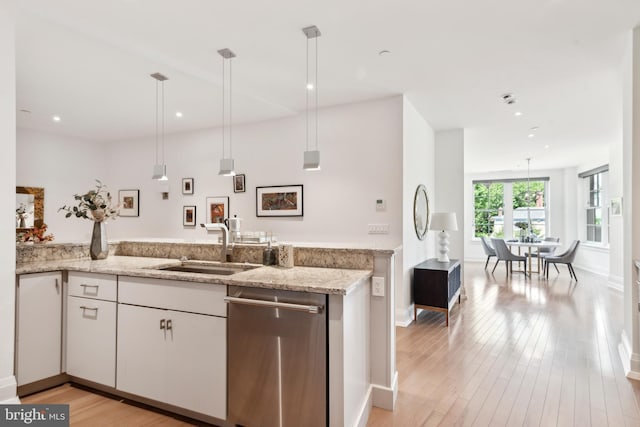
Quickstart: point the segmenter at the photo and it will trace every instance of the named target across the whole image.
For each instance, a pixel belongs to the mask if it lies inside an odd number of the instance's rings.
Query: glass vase
[[[107,258],[109,249],[108,246],[106,231],[106,225],[104,221],[94,221],[93,229],[90,246],[90,256],[92,260],[99,260]]]

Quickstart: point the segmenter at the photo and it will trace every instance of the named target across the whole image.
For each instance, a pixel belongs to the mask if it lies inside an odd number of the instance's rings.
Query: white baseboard
[[[372,385],[370,385],[366,395],[366,397],[359,411],[358,416],[354,425],[358,427],[366,427],[368,420],[372,407]]]
[[[590,268],[584,267],[586,266],[580,265],[572,264],[574,268],[600,276],[606,279],[608,279],[609,275],[608,271],[600,270],[595,270]]]
[[[372,395],[373,399],[372,402],[373,406],[381,408],[386,410],[393,411],[394,409],[398,391],[398,373],[397,370],[394,374],[394,377],[392,381],[391,387],[386,387],[378,385],[372,384]]]
[[[631,351],[631,347],[625,332],[623,331],[621,334],[621,340],[618,346],[618,350],[621,361],[625,375],[628,378],[636,380],[640,380],[640,355],[634,354]]]
[[[608,287],[612,289],[613,290],[623,293],[624,291],[624,277],[610,274],[608,278]]]
[[[412,306],[399,310],[397,307],[395,310],[395,322],[396,326],[406,327],[410,325],[413,321],[413,304]]]
[[[17,395],[17,384],[14,376],[8,376],[10,377],[0,378],[0,404],[19,404],[20,401]]]

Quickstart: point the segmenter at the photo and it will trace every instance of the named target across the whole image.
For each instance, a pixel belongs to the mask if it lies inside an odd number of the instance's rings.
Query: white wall
[[[77,193],[83,194],[93,187],[97,178],[109,184],[108,166],[105,160],[108,144],[97,143],[21,128],[17,132],[16,165],[17,165],[16,180],[18,186],[44,187],[45,191],[45,222],[48,226],[48,231],[54,234],[56,242],[89,241],[92,229],[91,221],[74,218],[65,219],[64,212],[57,212],[62,205],[74,203],[73,195]],[[110,190],[116,190],[111,185]]]
[[[0,5],[0,139],[3,151],[0,157],[0,168],[3,172],[3,178],[0,184],[0,196],[5,200],[15,200],[15,185],[16,165],[15,160],[16,142],[16,119],[15,42],[15,1],[1,0]],[[15,300],[15,214],[12,209],[5,209],[0,225],[0,233],[2,237],[0,247],[0,403],[18,403],[14,373],[14,334]]]
[[[464,196],[465,204],[464,222],[465,226],[465,243],[464,256],[467,261],[485,261],[487,257],[484,253],[479,239],[473,239],[473,232],[474,209],[473,200],[473,180],[521,178],[526,179],[528,171],[507,171],[479,174],[465,174]],[[549,177],[549,236],[560,236],[562,242],[570,242],[574,237],[566,232],[566,225],[568,221],[565,217],[566,191],[565,182],[565,173],[563,169],[552,169],[548,170],[530,170],[530,177]]]
[[[458,231],[450,231],[449,259],[455,259],[464,260],[464,238],[465,234],[464,209],[464,129],[456,129],[447,131],[435,132],[435,139],[435,175],[436,184],[435,193],[438,212],[455,212],[458,220]]]
[[[230,214],[243,218],[243,230],[270,231],[282,241],[340,242],[372,247],[393,248],[402,243],[402,97],[395,97],[323,109],[319,113],[319,142],[322,170],[317,172],[302,171],[302,160],[305,147],[304,115],[234,127],[233,153],[237,172],[246,174],[246,193],[234,193],[231,178],[218,176],[218,164],[221,153],[220,128],[166,135],[166,160],[169,179],[169,200],[161,200],[162,185],[150,178],[155,159],[154,138],[123,141],[105,144],[85,141],[22,129],[18,133],[18,184],[45,188],[45,221],[58,242],[89,241],[91,229],[88,221],[65,217],[56,209],[73,201],[72,194],[89,190],[97,177],[107,184],[117,198],[118,189],[140,189],[140,217],[119,217],[108,224],[108,236],[112,240],[139,237],[176,238],[189,240],[210,239],[201,227],[182,227],[182,210],[184,205],[196,205],[198,223],[205,222],[206,196],[230,196]],[[257,218],[255,188],[259,186],[304,184],[304,218]],[[389,223],[389,235],[369,235],[367,225],[371,223]],[[181,195],[181,179],[188,177],[194,178],[194,195]],[[376,198],[385,198],[387,206],[386,212],[375,211]]]
[[[415,191],[419,184],[425,184],[427,191],[431,212],[437,210],[437,204],[435,198],[435,139],[433,130],[406,97],[404,97],[403,108],[403,126],[402,130],[403,148],[403,160],[402,164],[403,176],[403,211],[402,215],[403,223],[403,280],[396,284],[395,302],[396,306],[396,324],[408,325],[413,317],[411,287],[411,277],[413,266],[427,259],[435,256],[435,249],[434,232],[428,232],[425,239],[421,241],[417,238],[414,228],[413,217],[413,204]]]

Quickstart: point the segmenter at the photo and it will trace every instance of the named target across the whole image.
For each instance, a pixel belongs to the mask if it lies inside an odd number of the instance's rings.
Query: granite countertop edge
[[[158,268],[181,265],[181,261],[176,259],[118,256],[111,256],[104,260],[78,259],[20,263],[16,264],[16,275],[23,274],[56,271],[75,271],[170,280],[227,285],[231,285],[326,294],[347,295],[372,276],[372,270],[358,270],[296,266],[289,268],[259,265],[255,268],[228,276],[158,270]]]

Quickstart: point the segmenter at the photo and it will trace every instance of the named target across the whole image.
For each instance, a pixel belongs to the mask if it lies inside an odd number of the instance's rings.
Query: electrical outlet
[[[384,297],[385,293],[385,290],[384,277],[378,277],[374,276],[373,278],[372,276],[372,294],[373,296],[377,296]]]
[[[389,224],[368,224],[368,234],[388,234],[389,232]]]

